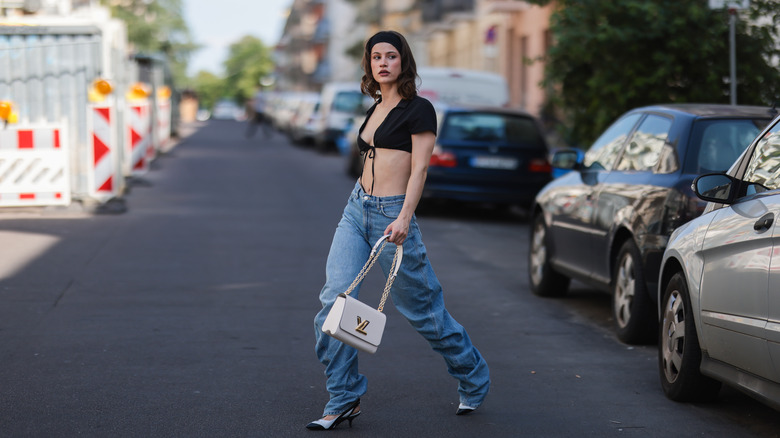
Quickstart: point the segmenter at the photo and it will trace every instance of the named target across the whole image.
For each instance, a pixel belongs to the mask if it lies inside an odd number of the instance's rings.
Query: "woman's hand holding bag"
[[[380,344],[385,325],[386,317],[382,312],[390,290],[399,270],[403,256],[403,249],[401,245],[397,245],[395,255],[379,306],[375,309],[348,295],[362,282],[362,281],[381,253],[390,236],[389,234],[382,237],[376,242],[366,263],[346,292],[339,294],[322,327],[322,331],[336,339],[359,350],[374,354]]]

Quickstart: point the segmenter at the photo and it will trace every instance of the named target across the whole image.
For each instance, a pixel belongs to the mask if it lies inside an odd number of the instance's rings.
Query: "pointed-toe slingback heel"
[[[344,421],[348,421],[351,428],[352,422],[362,412],[352,412],[361,404],[359,399],[352,403],[341,413],[335,418],[331,420],[325,420],[324,417],[318,420],[316,420],[306,425],[306,428],[312,430],[330,430],[335,429],[338,425]]]
[[[352,421],[361,414],[361,411],[357,411],[359,412],[353,412],[345,418],[348,420],[350,428],[351,426],[352,428]]]

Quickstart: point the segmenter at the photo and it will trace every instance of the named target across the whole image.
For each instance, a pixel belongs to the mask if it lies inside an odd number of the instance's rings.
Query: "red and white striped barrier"
[[[122,177],[118,172],[118,161],[117,144],[114,126],[116,119],[113,105],[92,104],[88,108],[88,117],[90,168],[88,173],[89,195],[99,201],[104,202],[118,195]]]
[[[125,143],[125,156],[130,159],[125,161],[125,173],[132,175],[141,175],[146,173],[149,169],[149,162],[154,158],[155,152],[152,143],[152,135],[150,115],[150,107],[148,99],[143,101],[138,101],[130,102],[126,114],[126,128],[127,140]]]
[[[68,150],[64,127],[47,127],[15,128],[0,129],[0,207],[63,205],[69,205],[71,201],[70,170]]]
[[[158,131],[158,139],[157,149],[164,151],[170,140],[171,136],[171,103],[170,99],[160,99],[157,103],[157,111],[158,119],[157,123]]]

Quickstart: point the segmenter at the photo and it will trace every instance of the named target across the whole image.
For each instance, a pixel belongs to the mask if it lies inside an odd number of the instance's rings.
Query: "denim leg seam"
[[[427,313],[429,320],[434,322],[434,327],[437,339],[441,340],[443,335],[441,327],[438,322],[439,322],[435,317],[433,310],[433,294],[429,292],[426,296]],[[414,253],[418,256],[416,261],[421,270],[425,268],[426,264],[430,265],[430,261],[423,260],[422,251],[419,250]],[[428,292],[432,291],[429,277],[426,275],[422,277],[425,279],[425,287]],[[439,292],[443,295],[443,290]],[[429,269],[433,270],[432,265]],[[420,245],[416,241],[415,244]],[[420,236],[419,231],[417,236]]]
[[[427,293],[426,298],[427,314],[429,319],[432,323],[436,337],[440,342],[443,338],[443,329],[433,309],[433,304],[436,297],[431,293]],[[471,381],[475,374],[479,373],[479,360],[474,356],[474,366],[467,374],[459,374],[463,380],[467,382]],[[429,260],[423,260],[422,251],[415,251],[416,258],[415,261],[422,271],[427,268],[433,270]],[[431,279],[428,275],[424,275],[425,288],[429,292],[433,290],[430,283]],[[459,400],[474,407],[481,405],[481,401],[477,403],[473,401],[465,400]],[[443,286],[440,285],[439,294],[441,294],[441,300],[443,301]],[[462,370],[463,364],[458,364],[458,371]],[[449,360],[444,356],[444,358],[450,368]],[[465,328],[462,328],[464,336],[468,336],[465,332]],[[460,378],[456,378],[459,382],[459,388],[461,385]],[[455,372],[456,368],[451,368]],[[445,304],[442,302],[442,306]]]

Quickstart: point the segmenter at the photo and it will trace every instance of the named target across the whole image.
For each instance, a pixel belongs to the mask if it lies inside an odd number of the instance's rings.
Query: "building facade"
[[[279,90],[292,91],[319,91],[326,82],[359,80],[359,67],[348,54],[350,47],[363,39],[366,32],[366,26],[358,21],[357,10],[351,3],[345,0],[295,0],[292,5],[281,37],[274,51],[276,67],[276,83]]]
[[[542,83],[544,72],[544,57],[550,45],[549,22],[555,3],[542,7],[520,0],[363,0],[358,2],[343,0],[295,0],[277,50],[277,80],[282,90],[318,90],[325,82],[358,79],[362,73],[359,66],[360,47],[368,36],[380,29],[396,30],[406,35],[419,66],[452,67],[498,73],[506,78],[510,89],[510,105],[540,116],[547,94]]]

